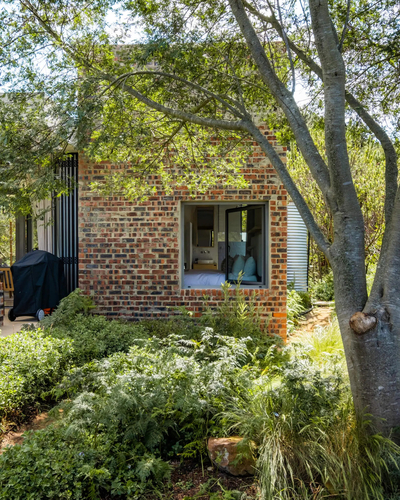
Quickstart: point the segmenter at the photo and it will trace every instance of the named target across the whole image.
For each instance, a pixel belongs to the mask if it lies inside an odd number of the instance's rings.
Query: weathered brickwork
[[[110,316],[122,316],[135,319],[171,315],[171,307],[184,305],[199,315],[203,306],[203,295],[209,295],[211,305],[216,305],[222,297],[221,290],[180,289],[180,217],[181,203],[186,201],[241,202],[269,202],[270,281],[269,288],[256,290],[257,302],[262,308],[264,318],[271,316],[269,331],[286,337],[286,219],[287,215],[286,192],[275,171],[259,147],[255,145],[253,154],[243,171],[249,183],[248,188],[240,190],[218,187],[194,200],[183,187],[168,196],[161,193],[138,205],[121,198],[103,198],[90,191],[89,183],[95,178],[99,180],[106,170],[111,171],[114,167],[106,162],[94,164],[81,155],[79,161],[79,288],[94,295],[100,311]],[[281,156],[285,158],[285,148],[279,146],[270,132],[264,131]]]

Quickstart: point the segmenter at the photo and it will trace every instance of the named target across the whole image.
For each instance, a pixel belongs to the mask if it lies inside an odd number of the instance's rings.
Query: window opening
[[[266,256],[268,247],[267,242],[267,204],[249,204],[243,205],[222,203],[197,205],[197,203],[182,203],[182,225],[181,230],[182,240],[182,284],[183,288],[219,288],[224,281],[237,282],[240,272],[242,272],[242,287],[251,286],[264,287],[267,282],[267,275]]]

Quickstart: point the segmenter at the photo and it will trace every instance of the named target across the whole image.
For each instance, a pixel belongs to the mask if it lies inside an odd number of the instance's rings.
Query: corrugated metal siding
[[[307,291],[308,279],[307,280],[308,266],[308,232],[304,222],[293,202],[288,203],[287,222],[287,283],[294,283],[295,290],[300,291]]]

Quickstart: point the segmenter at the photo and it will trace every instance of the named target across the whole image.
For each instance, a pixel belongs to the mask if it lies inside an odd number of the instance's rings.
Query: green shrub
[[[50,327],[55,327],[60,326],[67,327],[71,322],[75,322],[76,315],[79,313],[87,314],[96,307],[94,304],[92,297],[85,295],[79,288],[71,292],[68,296],[61,300],[57,308],[50,316],[46,316],[41,322],[42,328],[46,329]]]
[[[205,328],[200,341],[192,341],[176,335],[166,339],[138,339],[128,354],[118,353],[105,360],[96,361],[72,370],[55,392],[73,398],[63,403],[63,417],[57,426],[30,437],[21,447],[6,451],[0,459],[0,498],[14,499],[45,498],[97,498],[105,492],[115,495],[132,495],[140,493],[144,488],[153,486],[168,473],[169,468],[164,461],[171,455],[192,456],[205,451],[206,436],[220,434],[221,430],[215,417],[222,411],[227,400],[246,390],[253,377],[261,373],[257,361],[247,347],[248,339],[238,339],[217,335],[209,328]]]
[[[65,325],[59,323],[45,330],[46,334],[54,338],[63,339],[69,339],[73,341],[74,351],[74,360],[77,365],[81,365],[94,359],[101,359],[110,355],[116,352],[127,352],[136,339],[141,338],[147,338],[148,334],[144,326],[140,323],[126,323],[115,320],[110,321],[103,316],[97,315],[95,316],[79,313]]]
[[[117,352],[127,352],[130,346],[135,344],[138,339],[146,340],[150,337],[164,339],[176,335],[183,339],[200,341],[205,326],[212,327],[214,331],[222,335],[237,337],[252,337],[252,348],[254,353],[257,349],[257,357],[261,360],[272,345],[281,344],[282,340],[276,336],[268,336],[260,325],[258,310],[254,304],[254,298],[250,296],[248,301],[238,286],[232,298],[229,293],[230,285],[226,283],[223,287],[224,293],[224,302],[213,311],[206,303],[203,317],[199,319],[192,317],[187,310],[181,307],[181,314],[158,320],[147,320],[139,322],[124,322],[116,320],[107,320],[104,316],[87,314],[94,307],[90,298],[82,294],[81,290],[76,290],[60,302],[60,305],[53,314],[42,322],[45,329],[46,334],[58,339],[72,339],[74,348],[74,360],[77,365],[81,365],[95,359],[101,359]]]
[[[376,272],[377,268],[377,265],[375,264],[370,263],[368,267],[368,270],[366,278],[367,284],[367,289],[368,295],[370,294],[375,277]]]
[[[324,301],[330,301],[334,300],[334,289],[333,274],[334,273],[330,272],[323,278],[312,285],[311,290],[312,297],[317,300]]]
[[[161,339],[166,338],[171,335],[178,335],[190,339],[200,340],[203,327],[198,319],[199,318],[193,318],[189,312],[185,308],[180,308],[181,314],[173,315],[163,319],[143,320],[140,323],[147,333],[148,337],[152,337],[154,336]]]
[[[26,435],[23,445],[18,445],[8,449],[0,458],[0,498],[7,500],[68,499],[79,500],[109,498],[108,494],[132,498],[169,477],[170,467],[166,462],[152,454],[146,452],[140,444],[133,446],[129,443],[117,443],[105,434],[99,434],[94,444],[93,435],[80,434],[74,437],[61,426],[52,426],[47,429]]]
[[[73,357],[75,364],[81,365],[95,359],[101,359],[117,352],[127,352],[137,338],[148,338],[148,331],[142,323],[130,323],[114,320],[110,321],[105,316],[88,314],[94,307],[91,297],[83,295],[78,288],[67,297],[61,300],[60,304],[53,314],[42,321],[41,325],[45,330],[46,335],[59,339],[69,339],[73,341],[74,352]]]
[[[5,338],[0,338],[0,417],[16,417],[26,410],[31,405],[40,398],[42,392],[50,389],[62,378],[73,356],[72,342],[68,340],[55,339],[44,335],[43,331],[39,329],[35,331],[21,331]]]
[[[53,391],[53,395],[66,398],[54,414],[62,417],[54,426],[29,436],[22,446],[7,450],[0,458],[0,498],[15,500],[42,498],[66,498],[73,499],[119,497],[139,498],[146,488],[155,488],[169,473],[168,459],[173,456],[190,457],[204,453],[207,437],[239,434],[258,446],[258,467],[262,499],[303,500],[335,497],[349,500],[384,499],[383,483],[389,483],[387,464],[400,459],[399,450],[392,442],[379,436],[366,437],[365,424],[356,422],[347,379],[337,361],[340,348],[325,340],[322,347],[304,339],[293,348],[278,349],[271,347],[265,360],[259,361],[251,339],[219,335],[207,326],[196,341],[183,335],[171,335],[165,338],[136,337],[129,353],[120,353],[73,368]],[[318,368],[324,350],[330,353],[322,369]],[[296,358],[287,360],[289,351]]]
[[[312,305],[311,292],[301,291],[297,291],[297,293],[301,299],[302,306],[303,306],[305,310],[311,309]]]

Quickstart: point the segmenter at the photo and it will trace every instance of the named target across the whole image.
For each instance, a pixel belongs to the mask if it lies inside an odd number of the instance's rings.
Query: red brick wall
[[[211,304],[216,304],[221,297],[221,290],[180,289],[180,202],[191,201],[212,201],[216,203],[230,201],[269,202],[270,236],[270,288],[256,290],[257,297],[264,319],[271,315],[269,331],[286,337],[286,192],[275,171],[259,147],[255,146],[253,154],[243,171],[249,185],[247,189],[235,190],[220,186],[194,200],[186,189],[180,189],[168,196],[161,193],[140,204],[133,203],[121,198],[103,198],[90,191],[89,183],[95,178],[99,180],[106,170],[115,169],[108,163],[94,164],[81,155],[79,161],[79,287],[86,292],[94,294],[99,310],[109,316],[120,316],[131,318],[158,317],[168,315],[172,306],[184,305],[197,313],[201,313],[203,302],[202,297],[206,294],[211,297]],[[279,153],[285,158],[285,148],[280,147],[273,136],[269,135]]]

